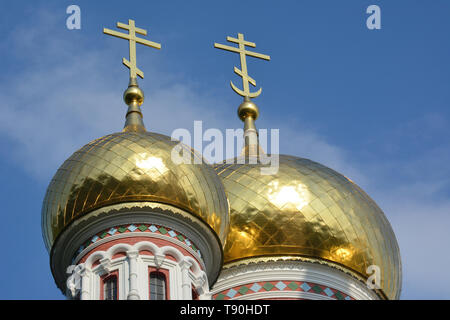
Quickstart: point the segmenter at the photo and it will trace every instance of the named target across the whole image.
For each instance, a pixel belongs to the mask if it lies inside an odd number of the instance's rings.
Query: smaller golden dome
[[[90,142],[68,158],[58,170],[49,185],[42,208],[42,225],[44,237],[47,248],[51,248],[57,236],[72,222],[94,210],[109,205],[127,202],[143,201],[165,203],[184,210],[198,217],[212,228],[223,243],[228,229],[229,219],[228,203],[222,183],[211,166],[204,162],[200,164],[174,164],[171,158],[171,152],[178,143],[167,136],[155,133],[130,131],[111,134]],[[184,145],[189,150],[194,154],[192,149]]]
[[[369,196],[353,182],[337,172],[311,160],[280,154],[278,174],[262,175],[260,170],[267,165],[260,164],[240,164],[235,158],[231,165],[226,163],[215,165],[215,170],[222,179],[230,204],[230,228],[224,248],[224,264],[260,257],[276,256],[309,258],[331,263],[352,271],[364,279],[368,277],[367,268],[372,265],[378,266],[382,274],[382,292],[391,300],[399,297],[401,286],[401,263],[398,245],[393,231],[383,212]]]

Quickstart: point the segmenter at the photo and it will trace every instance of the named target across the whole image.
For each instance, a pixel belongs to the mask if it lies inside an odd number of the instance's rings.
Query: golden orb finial
[[[250,117],[254,120],[258,119],[259,114],[259,110],[255,103],[249,99],[244,99],[244,102],[239,106],[238,111],[238,115],[241,120],[245,122],[246,117]]]
[[[132,78],[128,87],[125,91],[123,95],[124,102],[128,105],[132,104],[133,103],[137,103],[139,106],[143,104],[144,98],[144,94],[142,90],[139,87],[137,83],[137,79],[136,78]]]
[[[135,132],[145,132],[146,130],[143,121],[143,116],[140,107],[144,100],[144,94],[142,90],[138,86],[136,78],[131,78],[129,84],[128,88],[124,92],[123,98],[125,102],[128,106],[125,125],[123,131],[126,132],[134,131]]]

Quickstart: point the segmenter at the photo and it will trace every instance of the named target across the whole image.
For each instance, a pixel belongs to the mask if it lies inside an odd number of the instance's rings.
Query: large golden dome
[[[401,287],[401,264],[399,250],[395,236],[391,227],[383,212],[370,197],[353,182],[337,172],[310,160],[290,156],[280,155],[279,172],[274,175],[261,175],[261,164],[219,164],[214,167],[223,181],[230,205],[230,228],[224,250],[224,262],[229,263],[244,259],[266,256],[304,257],[322,261],[351,271],[362,279],[368,278],[366,270],[369,265],[380,266],[382,291],[387,298],[392,299],[398,298]]]
[[[42,209],[42,228],[46,245],[49,250],[56,238],[71,222],[98,208],[117,203],[143,201],[157,202],[171,205],[185,210],[198,217],[209,225],[223,242],[228,229],[229,219],[228,205],[223,185],[211,166],[203,162],[199,164],[174,164],[171,159],[171,151],[177,143],[169,137],[155,133],[142,131],[138,132],[121,132],[108,135],[93,141],[83,147],[66,160],[56,173],[47,190]],[[193,153],[193,150],[186,146],[189,151]]]

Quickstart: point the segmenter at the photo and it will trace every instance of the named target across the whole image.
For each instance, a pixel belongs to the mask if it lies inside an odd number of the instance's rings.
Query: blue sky
[[[3,262],[0,266],[0,299],[63,299],[51,276],[48,256],[42,240],[40,225],[41,206],[47,185],[59,166],[77,149],[96,138],[122,129],[126,108],[121,99],[129,77],[120,60],[128,54],[127,42],[101,34],[103,26],[115,30],[115,22],[135,19],[137,26],[149,30],[149,39],[162,43],[162,51],[138,46],[138,66],[146,73],[140,85],[147,95],[142,110],[147,129],[170,135],[175,128],[192,129],[194,120],[204,120],[203,128],[240,128],[242,124],[235,114],[241,100],[229,87],[229,79],[240,85],[232,66],[238,66],[238,55],[213,49],[213,42],[226,43],[226,36],[236,36],[239,31],[257,45],[255,51],[271,55],[271,62],[254,59],[248,61],[249,73],[264,90],[256,100],[261,112],[257,128],[280,128],[280,152],[318,161],[346,175],[362,187],[381,207],[392,224],[400,246],[403,265],[403,299],[450,299],[449,251],[450,237],[450,37],[450,1],[362,1],[246,1],[171,1],[3,1],[0,5],[1,53],[0,68],[0,167],[1,183]],[[77,3],[81,8],[81,30],[67,30],[66,25],[66,7]],[[366,8],[372,4],[380,5],[382,30],[366,29]]]

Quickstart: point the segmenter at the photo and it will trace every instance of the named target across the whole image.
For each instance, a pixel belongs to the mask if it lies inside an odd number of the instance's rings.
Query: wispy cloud
[[[447,271],[450,258],[447,247],[450,243],[450,234],[448,230],[450,226],[450,140],[442,138],[448,136],[448,120],[444,115],[433,113],[424,115],[400,124],[382,135],[373,152],[373,162],[358,165],[365,167],[365,171],[370,178],[369,193],[385,211],[393,227],[400,246],[404,275],[403,298],[416,298],[450,299],[450,275]]]
[[[450,201],[436,201],[431,198],[427,200],[416,200],[422,195],[404,187],[400,193],[393,191],[380,194],[384,210],[389,213],[389,219],[395,230],[401,252],[403,267],[403,292],[402,297],[413,299],[450,299],[448,266],[450,262],[450,256],[447,251],[450,243],[450,235],[448,231],[450,224]]]
[[[121,61],[113,61],[108,47],[83,50],[89,45],[81,38],[68,37],[61,28],[55,28],[55,18],[46,11],[40,11],[38,20],[32,24],[36,26],[30,34],[24,31],[30,29],[25,25],[20,26],[11,33],[26,35],[26,42],[12,40],[13,52],[24,59],[30,58],[23,69],[15,73],[2,83],[3,89],[0,95],[1,105],[0,134],[13,142],[13,149],[2,155],[20,162],[29,173],[40,179],[48,179],[58,166],[77,149],[88,142],[100,136],[122,130],[126,108],[122,100],[122,92],[126,89],[127,81],[126,73],[121,66],[111,73],[111,66],[118,65]],[[149,130],[170,134],[173,129],[185,126],[200,118],[212,126],[219,126],[218,120],[225,117],[217,117],[217,110],[225,110],[212,96],[196,94],[189,83],[183,83],[178,80],[161,87],[145,89],[147,98],[143,106],[144,120]],[[146,71],[145,83],[163,83],[176,78],[151,66]],[[61,31],[49,33],[49,29]],[[144,60],[142,64],[152,64]]]
[[[27,61],[24,68],[3,82],[4,89],[0,95],[1,103],[0,133],[14,142],[12,153],[14,160],[20,161],[28,171],[36,177],[48,179],[58,166],[75,150],[89,141],[122,128],[126,109],[121,97],[126,85],[126,72],[122,66],[110,68],[119,64],[111,55],[111,47],[101,45],[85,50],[88,44],[86,39],[56,26],[60,22],[48,11],[40,9],[31,23],[34,27],[30,33],[29,25],[20,25],[10,33],[22,37],[10,37],[7,45],[11,45],[16,56]],[[145,84],[151,84],[149,88],[143,88],[147,97],[142,108],[146,125],[149,130],[169,134],[176,128],[192,129],[194,120],[203,120],[205,128],[242,128],[243,124],[235,114],[237,106],[227,106],[225,100],[207,93],[200,94],[193,83],[161,69],[150,58],[140,60],[146,71]],[[280,152],[307,157],[323,163],[359,180],[365,179],[345,158],[345,151],[328,143],[315,132],[282,127]]]

